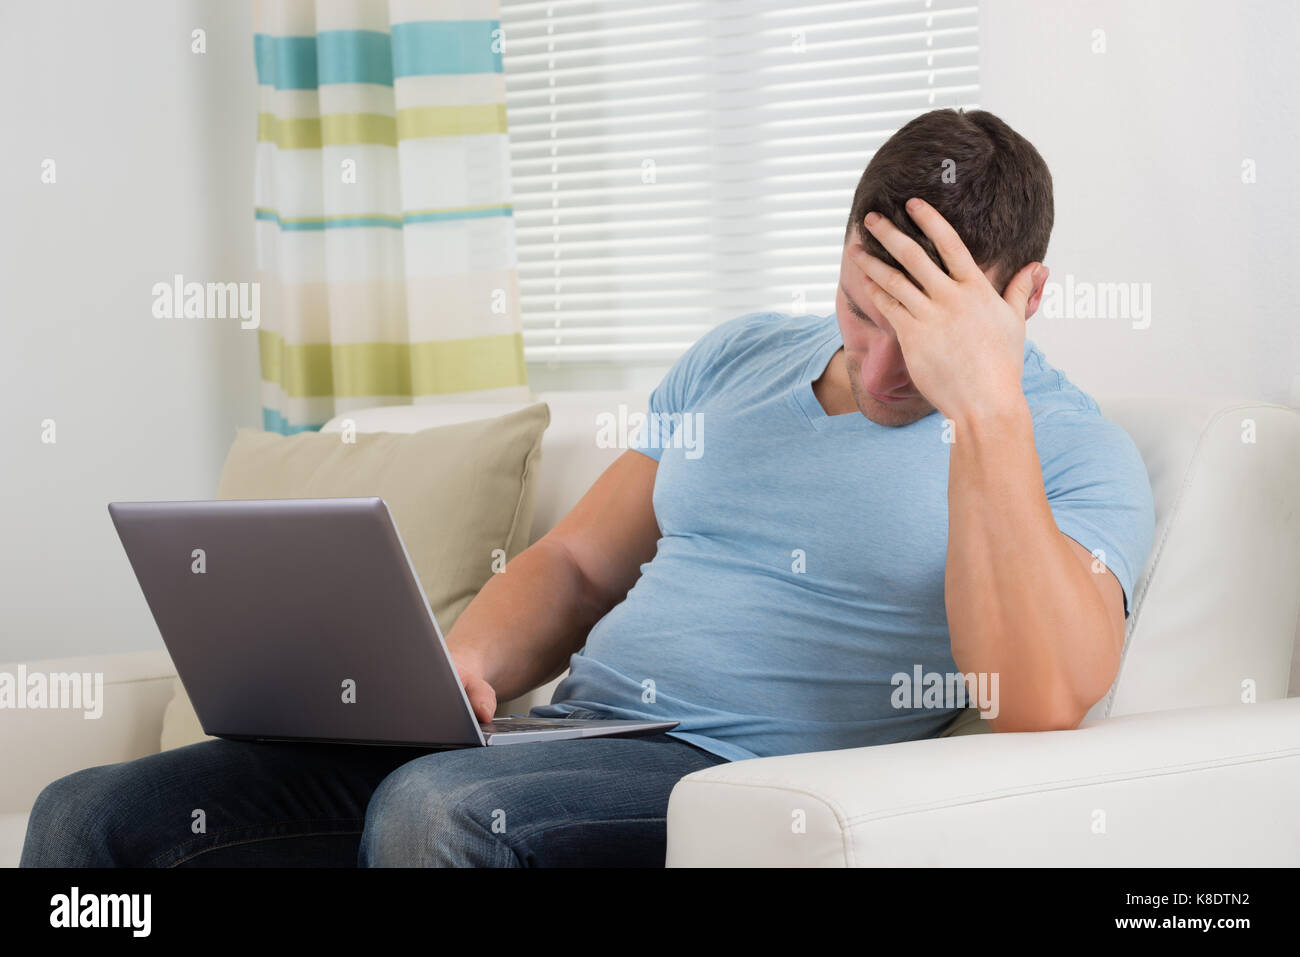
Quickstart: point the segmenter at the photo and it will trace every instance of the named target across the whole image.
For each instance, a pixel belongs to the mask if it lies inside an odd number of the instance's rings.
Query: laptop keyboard
[[[527,719],[503,719],[486,722],[480,722],[480,728],[485,733],[519,732],[526,731],[546,731],[576,727],[585,727],[599,722],[587,720],[560,718],[545,719],[529,718]]]

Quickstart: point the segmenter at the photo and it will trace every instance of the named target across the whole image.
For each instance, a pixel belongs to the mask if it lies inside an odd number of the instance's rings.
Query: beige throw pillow
[[[356,434],[353,442],[345,442],[343,433],[304,433],[289,437],[252,430],[240,430],[224,464],[217,497],[224,499],[322,498],[379,496],[387,503],[444,635],[492,573],[494,550],[501,549],[511,559],[526,547],[532,520],[542,435],[550,421],[549,407],[541,402],[500,417],[437,427],[409,434],[387,433]],[[164,715],[161,744],[163,750],[205,739],[188,698],[177,678],[175,694]]]

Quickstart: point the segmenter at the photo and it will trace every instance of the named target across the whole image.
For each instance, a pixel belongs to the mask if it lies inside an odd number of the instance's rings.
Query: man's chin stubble
[[[851,372],[849,378],[852,395],[860,413],[876,424],[888,427],[902,427],[919,420],[935,410],[927,404],[917,409],[912,402],[897,404],[884,403],[874,399],[861,388]]]

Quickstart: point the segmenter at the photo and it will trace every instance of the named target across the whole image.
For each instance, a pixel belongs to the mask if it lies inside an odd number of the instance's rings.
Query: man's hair
[[[980,268],[997,267],[998,282],[1002,287],[1024,266],[1045,257],[1054,217],[1052,182],[1048,167],[1034,146],[991,112],[944,109],[928,112],[910,121],[885,142],[873,156],[857,185],[845,234],[846,242],[854,230],[868,253],[906,272],[863,226],[864,215],[873,210],[886,217],[924,248],[931,259],[947,271],[933,244],[915,224],[904,207],[913,195],[927,201],[953,226]]]

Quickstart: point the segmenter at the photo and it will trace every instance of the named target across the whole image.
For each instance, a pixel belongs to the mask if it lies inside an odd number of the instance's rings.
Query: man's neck
[[[844,351],[842,347],[832,355],[824,371],[812,384],[813,393],[828,416],[860,412],[853,395],[844,361]]]

